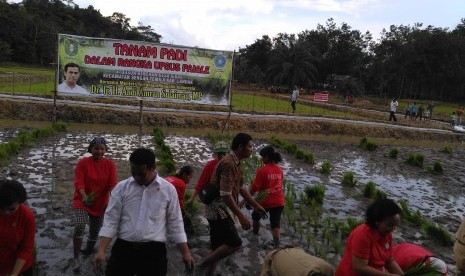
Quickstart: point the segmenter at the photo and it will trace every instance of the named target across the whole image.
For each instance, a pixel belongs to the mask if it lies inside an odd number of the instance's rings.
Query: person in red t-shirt
[[[410,243],[405,243],[396,244],[393,249],[393,255],[394,259],[398,264],[403,271],[405,271],[422,263],[427,264],[431,263],[435,268],[440,275],[448,275],[448,268],[445,262],[442,260],[433,256],[433,254],[424,248],[418,245]]]
[[[253,195],[258,192],[257,198],[258,202],[270,215],[270,220],[271,230],[275,246],[279,246],[280,240],[280,220],[284,207],[283,178],[283,172],[281,168],[277,163],[282,161],[281,155],[271,146],[265,146],[259,153],[265,166],[258,169],[254,180],[250,188],[250,194]],[[259,234],[260,224],[260,220],[264,214],[261,214],[255,210],[252,212],[253,226],[253,231],[255,234]]]
[[[218,163],[230,150],[229,146],[224,142],[220,141],[214,145],[214,149],[213,150],[215,159],[209,161],[205,166],[197,183],[195,187],[195,189],[190,199],[189,200],[189,204],[192,204],[202,189],[210,180],[215,168]]]
[[[184,166],[177,172],[175,176],[170,176],[165,178],[165,180],[171,183],[176,189],[178,195],[179,201],[180,206],[183,213],[183,217],[185,215],[184,204],[184,197],[186,189],[187,184],[189,183],[193,176],[194,171],[192,167],[190,166]]]
[[[14,180],[0,180],[0,275],[15,275],[32,276],[34,259],[33,254],[36,227],[34,214],[24,203],[27,197],[26,191],[22,184]]]
[[[366,222],[355,228],[351,233],[347,241],[343,257],[336,270],[336,276],[376,275],[403,275],[403,272],[393,257],[392,233],[400,223],[400,217],[401,209],[395,202],[390,199],[378,199],[368,206],[366,213]]]
[[[74,253],[73,270],[76,272],[80,270],[80,264],[79,257],[80,251],[85,255],[92,254],[103,222],[103,218],[106,207],[108,203],[110,191],[115,187],[117,180],[116,166],[113,161],[104,157],[107,150],[107,141],[102,137],[96,137],[90,142],[87,151],[93,155],[79,160],[75,169],[75,175],[74,180],[75,190],[73,199],[74,217],[73,252]],[[86,249],[81,251],[85,226],[89,222],[89,233]]]

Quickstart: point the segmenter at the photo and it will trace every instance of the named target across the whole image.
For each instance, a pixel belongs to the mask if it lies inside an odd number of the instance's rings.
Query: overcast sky
[[[309,30],[316,29],[318,23],[324,25],[328,18],[333,18],[339,27],[342,22],[364,33],[369,30],[377,40],[383,28],[388,29],[390,25],[412,25],[417,22],[438,27],[453,29],[460,23],[461,18],[465,16],[465,0],[173,0],[169,1],[149,0],[73,0],[81,8],[86,8],[89,4],[101,12],[103,16],[108,16],[115,12],[121,12],[131,19],[131,25],[135,26],[140,22],[145,25],[151,25],[155,32],[162,35],[162,42],[179,45],[200,47],[221,50],[237,50],[251,44],[265,34],[273,37],[280,32],[289,34]],[[17,0],[11,0],[7,2],[22,2]]]

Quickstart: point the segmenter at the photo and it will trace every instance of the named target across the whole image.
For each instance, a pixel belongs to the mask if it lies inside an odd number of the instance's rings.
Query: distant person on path
[[[457,122],[457,117],[455,112],[452,112],[450,123],[453,128],[456,124]]]
[[[398,106],[398,101],[394,98],[393,98],[390,104],[390,114],[389,121],[394,120],[392,121],[397,122],[397,119],[395,115],[396,110]]]
[[[296,102],[299,95],[299,90],[297,86],[294,86],[294,89],[291,96],[291,104],[293,111],[294,114],[296,110]]]
[[[220,142],[215,143],[213,151],[215,159],[210,160],[205,166],[198,180],[193,193],[190,199],[188,200],[191,205],[200,192],[203,188],[210,180],[214,170],[219,161],[226,155],[226,153],[230,152],[230,148],[228,146],[225,142],[220,141]]]
[[[192,226],[189,216],[185,209],[184,202],[184,198],[187,186],[193,176],[194,170],[192,166],[183,166],[176,174],[175,176],[169,176],[164,179],[172,184],[175,188],[177,193],[180,206],[185,227],[191,228]]]
[[[427,108],[427,109],[429,112],[429,119],[432,119],[433,115],[434,103],[430,103]]]
[[[463,219],[459,228],[455,235],[456,240],[453,247],[453,251],[456,263],[456,275],[462,276],[465,275],[465,219]]]
[[[222,158],[216,167],[211,180],[219,189],[220,196],[208,205],[206,205],[205,215],[208,221],[210,229],[210,251],[208,256],[199,266],[200,274],[206,269],[206,275],[214,275],[218,261],[231,255],[241,248],[242,241],[235,227],[235,223],[238,219],[243,229],[248,230],[251,226],[251,220],[238,208],[238,199],[240,194],[257,212],[265,212],[265,209],[256,202],[244,186],[244,179],[240,161],[250,157],[253,151],[252,137],[244,133],[239,133],[233,138],[231,147],[232,151]]]
[[[411,104],[409,103],[405,106],[404,111],[404,119],[408,117],[410,117]]]
[[[400,223],[400,214],[402,210],[395,202],[389,199],[378,199],[369,205],[366,212],[366,222],[355,228],[351,233],[347,241],[343,257],[337,268],[335,276],[377,275],[403,275],[403,272],[393,257],[393,250],[392,233]]]
[[[394,259],[402,270],[406,271],[422,263],[425,264],[430,264],[435,267],[436,271],[441,275],[448,275],[448,268],[445,262],[438,258],[433,256],[433,254],[424,248],[418,245],[410,243],[400,243],[395,245],[393,249],[393,255]]]
[[[415,121],[418,117],[420,118],[419,121],[421,121],[423,117],[424,112],[424,108],[423,104],[420,104],[419,108],[418,109],[417,116],[416,114]]]
[[[73,200],[74,218],[73,251],[74,255],[73,264],[73,271],[80,271],[80,261],[79,257],[81,252],[85,255],[91,255],[94,251],[94,247],[97,241],[99,232],[103,222],[103,217],[109,198],[110,192],[117,183],[117,175],[115,163],[111,160],[104,157],[108,149],[106,139],[102,137],[97,137],[92,139],[86,151],[92,155],[79,160],[75,169],[74,182],[75,190]],[[81,251],[86,224],[89,224],[89,234],[86,249]]]
[[[282,168],[277,164],[282,161],[281,155],[271,146],[265,146],[259,153],[265,166],[258,169],[254,180],[250,188],[250,194],[253,195],[257,192],[259,196],[255,197],[260,205],[270,214],[270,224],[274,243],[276,247],[280,245],[280,221],[284,206],[284,201],[283,182],[284,178]],[[260,226],[260,220],[263,214],[255,210],[252,212],[253,226],[253,232],[258,235]],[[260,201],[256,198],[261,197]]]
[[[414,102],[410,107],[410,119],[413,121],[414,120],[416,116],[417,110],[416,102]]]
[[[156,170],[155,155],[152,150],[145,148],[138,148],[132,152],[129,159],[131,168],[132,177],[119,182],[111,194],[109,204],[105,214],[103,227],[100,232],[100,240],[98,252],[94,259],[94,265],[96,269],[105,259],[105,253],[113,237],[117,238],[112,248],[111,255],[107,263],[105,276],[121,275],[136,275],[140,276],[167,275],[167,262],[165,242],[170,240],[176,243],[187,269],[192,271],[196,266],[188,248],[178,196],[174,186],[159,176]]]
[[[84,88],[78,85],[77,82],[80,76],[81,70],[80,71],[80,66],[74,63],[69,63],[64,66],[64,78],[65,78],[62,83],[58,85],[57,90],[60,93],[78,94],[83,95],[89,95],[90,93]]]
[[[459,105],[456,111],[457,119],[457,125],[461,125],[461,118],[463,114],[463,108],[460,106]]]
[[[22,184],[14,180],[6,180],[2,179],[0,182],[0,275],[17,276],[17,275],[28,276],[33,276],[34,261],[33,252],[34,248],[36,227],[34,214],[25,204],[27,197],[26,191]]]

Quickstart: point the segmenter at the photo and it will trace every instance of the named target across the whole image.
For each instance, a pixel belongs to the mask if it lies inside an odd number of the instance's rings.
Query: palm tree
[[[315,78],[317,71],[316,65],[317,61],[313,52],[313,48],[310,43],[295,39],[295,35],[279,34],[277,38],[274,39],[274,47],[271,53],[270,61],[267,73],[267,77],[270,82],[276,85],[286,85],[290,86],[295,85],[308,86]]]

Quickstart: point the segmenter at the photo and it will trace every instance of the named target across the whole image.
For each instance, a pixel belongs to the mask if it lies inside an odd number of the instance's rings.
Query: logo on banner
[[[217,68],[221,68],[221,69],[225,67],[226,61],[226,57],[223,55],[218,55],[214,57],[214,63]]]
[[[65,51],[68,56],[76,56],[78,53],[79,48],[79,44],[77,40],[73,39],[65,39],[64,43],[65,47]]]

